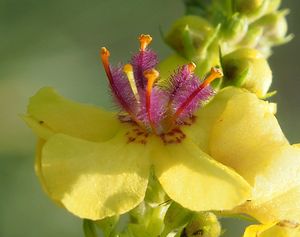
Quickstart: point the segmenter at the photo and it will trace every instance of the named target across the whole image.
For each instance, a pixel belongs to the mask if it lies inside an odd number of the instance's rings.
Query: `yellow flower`
[[[232,210],[246,213],[267,224],[286,221],[299,223],[300,165],[299,148],[290,145],[282,132],[274,115],[276,106],[265,101],[260,100],[253,94],[245,90],[230,87],[220,91],[210,103],[203,107],[204,103],[212,94],[209,83],[221,74],[214,68],[202,83],[193,73],[196,66],[191,63],[180,67],[169,80],[169,84],[159,83],[158,72],[153,69],[157,63],[155,54],[146,48],[151,40],[150,36],[141,35],[141,49],[124,68],[112,68],[108,61],[109,53],[107,49],[102,48],[102,59],[110,84],[111,89],[117,103],[124,112],[107,112],[93,106],[73,102],[59,95],[51,88],[43,88],[30,99],[27,115],[23,118],[39,137],[36,164],[36,170],[45,191],[54,201],[79,217],[95,220],[127,212],[137,206],[144,198],[148,182],[149,170],[153,166],[156,175],[164,190],[170,198],[184,207],[195,211],[218,210]],[[250,188],[249,183],[253,188],[250,196]]]
[[[147,144],[135,143],[128,143],[128,132],[132,133],[136,127],[119,122],[116,113],[109,113],[95,107],[73,102],[62,97],[50,88],[44,88],[31,98],[28,110],[28,115],[23,118],[39,137],[40,141],[36,162],[36,170],[45,190],[52,199],[61,204],[71,212],[83,218],[100,219],[109,216],[126,212],[140,203],[144,198],[151,164],[155,165],[155,172],[164,189],[171,198],[185,207],[193,210],[230,209],[244,201],[248,196],[249,188],[246,182],[232,170],[214,160],[200,149],[188,136],[179,144],[165,144],[154,135],[150,135]]]
[[[210,82],[221,74],[214,68],[203,83],[193,74],[194,64],[189,64],[179,68],[170,80],[169,88],[161,88],[156,81],[158,74],[154,69],[155,54],[146,48],[151,40],[150,36],[141,35],[141,49],[133,58],[131,64],[125,65],[123,69],[111,67],[108,62],[109,51],[102,48],[102,59],[110,84],[111,89],[117,103],[124,113],[107,112],[93,106],[73,102],[59,95],[51,87],[43,88],[30,99],[27,114],[23,118],[39,138],[35,168],[45,191],[53,200],[77,216],[95,220],[127,212],[137,206],[144,198],[148,182],[149,170],[153,166],[157,178],[170,198],[188,209],[196,211],[217,210],[229,210],[242,203],[249,197],[250,186],[243,178],[230,168],[214,160],[210,155],[199,148],[198,140],[194,139],[196,135],[201,135],[201,130],[197,130],[197,124],[203,118],[191,116],[211,94]],[[180,88],[175,87],[180,84]]]

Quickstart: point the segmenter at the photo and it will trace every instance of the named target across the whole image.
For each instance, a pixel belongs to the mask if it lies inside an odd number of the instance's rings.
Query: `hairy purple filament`
[[[214,94],[213,90],[209,85],[212,80],[222,77],[222,73],[218,69],[213,69],[205,81],[201,81],[194,73],[195,66],[193,63],[179,67],[169,79],[166,86],[160,86],[159,80],[163,80],[159,76],[158,72],[154,69],[158,62],[157,55],[152,51],[147,48],[152,39],[149,35],[141,35],[139,39],[140,41],[140,51],[136,54],[132,56],[131,65],[127,65],[125,73],[122,66],[111,69],[108,60],[109,52],[103,47],[101,54],[103,64],[110,83],[111,90],[115,100],[122,110],[128,113],[131,119],[141,127],[148,132],[152,132],[158,135],[162,134],[179,125],[185,122],[185,120],[190,118],[197,109]]]

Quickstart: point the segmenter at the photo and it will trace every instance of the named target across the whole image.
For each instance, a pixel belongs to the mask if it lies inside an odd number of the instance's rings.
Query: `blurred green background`
[[[16,237],[20,236],[39,237],[57,236],[72,237],[82,236],[81,221],[64,210],[54,205],[42,191],[34,172],[33,167],[35,137],[18,116],[25,112],[27,101],[39,88],[48,85],[53,86],[64,95],[79,101],[98,105],[108,108],[112,106],[106,87],[106,78],[98,57],[98,50],[101,46],[105,46],[112,50],[112,62],[126,61],[138,47],[137,36],[141,33],[149,33],[154,37],[153,48],[158,51],[160,58],[166,57],[171,51],[163,42],[160,36],[159,29],[167,30],[171,22],[183,14],[184,10],[182,2],[178,0],[146,0],[142,1],[134,0],[93,0],[83,1],[75,0],[71,1],[63,0],[0,0],[0,7],[0,128],[0,237]],[[300,117],[299,103],[300,99],[300,90],[299,42],[298,37],[300,16],[297,11],[300,6],[300,1],[283,0],[282,8],[290,8],[291,12],[288,18],[290,31],[296,35],[295,39],[287,45],[276,48],[270,62],[274,75],[274,80],[272,88],[279,91],[274,99],[278,102],[278,116],[281,126],[292,143],[298,142],[300,127],[298,122]],[[242,228],[242,223],[236,228],[236,233],[228,231],[226,236],[235,237]]]

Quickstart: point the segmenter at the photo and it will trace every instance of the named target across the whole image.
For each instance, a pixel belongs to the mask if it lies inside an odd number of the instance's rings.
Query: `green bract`
[[[272,73],[268,63],[261,53],[255,49],[247,48],[242,48],[224,56],[222,59],[222,67],[224,72],[223,87],[231,85],[245,88],[254,93],[259,97],[264,97],[267,93],[269,89],[272,82]]]

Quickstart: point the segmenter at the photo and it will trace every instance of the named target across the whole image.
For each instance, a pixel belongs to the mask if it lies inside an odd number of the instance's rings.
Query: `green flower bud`
[[[167,211],[164,219],[165,229],[169,232],[170,232],[183,227],[184,226],[189,222],[193,215],[193,212],[189,211],[189,210],[184,208],[178,204],[174,202],[170,205],[170,206]]]
[[[243,39],[239,44],[240,47],[247,48],[256,48],[260,41],[263,34],[263,29],[260,27],[249,27],[248,31],[246,35]]]
[[[174,73],[174,72],[178,67],[189,63],[190,61],[183,57],[177,54],[174,54],[161,61],[158,66],[158,70],[162,79],[166,79],[169,78],[170,75]]]
[[[222,39],[222,52],[225,52],[232,51],[232,48],[236,46],[234,45],[241,41],[246,34],[248,29],[248,22],[246,17],[239,15],[241,14],[235,13],[237,14],[232,15],[222,26],[221,30],[223,38]]]
[[[221,226],[217,218],[213,213],[209,212],[203,212],[205,213],[200,213],[196,214],[190,222],[183,231],[184,231],[181,236],[192,237],[219,237],[221,233]]]
[[[267,13],[271,13],[277,10],[279,7],[281,3],[281,0],[269,0],[268,2]]]
[[[236,0],[234,5],[236,10],[237,11],[251,19],[256,19],[258,18],[266,12],[268,7],[269,3],[270,0]]]
[[[264,0],[237,0],[235,1],[236,9],[240,12],[245,13],[249,13],[254,11],[258,9],[263,4]]]
[[[159,66],[158,64],[158,69],[160,73],[161,80],[158,82],[164,84],[166,79],[172,74],[173,74],[176,69],[180,66],[193,62],[196,64],[195,74],[201,78],[208,72],[210,71],[211,67],[218,66],[220,65],[220,61],[218,47],[214,43],[209,49],[211,53],[207,55],[207,58],[203,60],[195,59],[197,60],[188,60],[181,56],[176,54],[171,56],[160,62]]]
[[[282,12],[271,13],[264,16],[258,20],[253,23],[251,27],[255,28],[259,28],[259,27],[263,29],[263,34],[264,40],[272,43],[275,44],[285,41],[288,28],[287,22],[285,17],[288,13],[288,11],[280,11]]]
[[[268,91],[272,81],[272,73],[267,61],[260,52],[254,49],[246,48],[242,48],[231,53],[227,55],[222,58],[222,64],[224,76],[223,87],[228,86],[233,86],[242,87],[247,89],[254,93],[259,97],[264,97]]]
[[[205,19],[197,16],[185,16],[175,21],[170,31],[165,38],[166,43],[170,46],[186,59],[195,61],[195,59],[203,59],[206,57],[208,48],[212,43],[215,39],[219,30],[219,27],[215,28]]]

